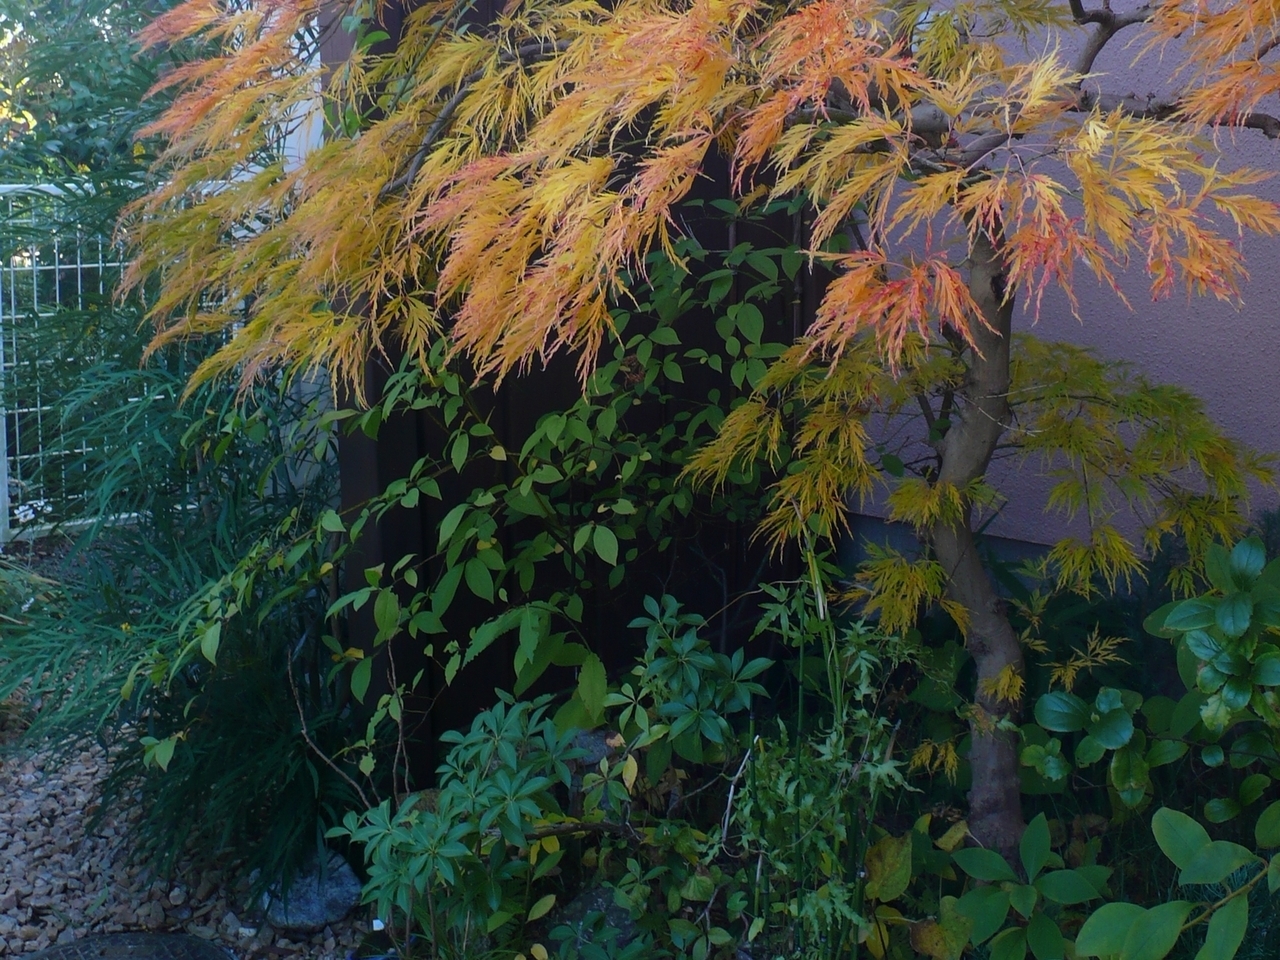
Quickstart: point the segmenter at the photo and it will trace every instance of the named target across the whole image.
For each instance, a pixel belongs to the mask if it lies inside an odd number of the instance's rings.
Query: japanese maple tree
[[[483,374],[499,378],[572,350],[585,377],[611,331],[611,309],[657,248],[674,258],[679,206],[716,157],[728,159],[732,193],[746,209],[784,197],[800,204],[812,266],[832,275],[803,340],[763,378],[692,471],[725,482],[745,456],[774,456],[785,441],[797,459],[778,480],[767,533],[781,540],[809,531],[835,533],[850,497],[889,481],[892,516],[913,523],[927,552],[918,558],[884,554],[861,575],[867,601],[896,627],[909,623],[922,603],[940,601],[962,629],[979,674],[971,712],[971,831],[982,843],[1012,855],[1021,831],[1016,740],[1009,723],[1021,710],[1023,649],[974,544],[975,516],[991,495],[983,479],[1018,415],[1019,444],[1064,468],[1052,504],[1090,518],[1090,538],[1062,543],[1050,558],[1062,586],[1083,590],[1140,571],[1143,552],[1111,518],[1121,503],[1140,509],[1151,545],[1167,532],[1184,536],[1194,552],[1239,527],[1247,479],[1266,471],[1212,429],[1197,404],[1062,348],[1012,352],[1014,317],[1033,318],[1050,287],[1072,298],[1077,268],[1117,292],[1123,271],[1146,271],[1154,298],[1182,292],[1236,299],[1246,268],[1236,234],[1280,231],[1280,209],[1252,191],[1263,174],[1225,163],[1214,145],[1228,127],[1276,138],[1280,121],[1262,111],[1280,83],[1271,55],[1280,35],[1273,3],[1253,0],[1212,8],[1190,2],[1088,7],[1079,0],[958,0],[948,3],[829,0],[766,5],[755,0],[513,0],[492,23],[477,26],[467,4],[438,0],[412,10],[392,54],[376,56],[378,9],[359,6],[346,11],[363,29],[347,62],[327,65],[326,93],[318,93],[321,67],[299,36],[331,6],[326,0],[188,1],[145,32],[152,45],[199,37],[204,53],[165,78],[175,104],[150,131],[167,137],[163,179],[128,221],[138,252],[131,281],[160,274],[156,344],[217,330],[228,340],[197,377],[322,367],[359,394],[366,360],[390,338],[420,358],[443,336]],[[1100,51],[1118,35],[1134,35],[1138,49],[1188,63],[1179,100],[1122,95],[1124,80],[1090,75]],[[874,455],[865,415],[916,406],[930,429],[928,458],[901,480]],[[286,169],[269,151],[280,130],[311,109],[326,109],[332,136],[300,165]]]

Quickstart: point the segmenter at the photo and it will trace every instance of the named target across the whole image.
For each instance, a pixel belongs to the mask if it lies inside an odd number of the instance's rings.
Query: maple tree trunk
[[[928,532],[929,542],[948,576],[947,598],[963,605],[969,616],[966,645],[977,666],[976,712],[970,723],[972,737],[969,827],[976,841],[1017,863],[1016,850],[1024,825],[1021,810],[1017,734],[994,729],[993,725],[1002,715],[1016,718],[1022,704],[999,700],[990,686],[1008,666],[1023,675],[1023,652],[994,585],[977,552],[971,525],[971,509],[968,504],[958,522],[935,524]],[[988,326],[973,324],[967,379],[958,391],[950,425],[940,442],[941,461],[937,480],[963,491],[984,475],[1009,417],[1010,341],[1013,298],[1005,299],[1005,270],[995,242],[981,231],[970,249],[969,289]]]

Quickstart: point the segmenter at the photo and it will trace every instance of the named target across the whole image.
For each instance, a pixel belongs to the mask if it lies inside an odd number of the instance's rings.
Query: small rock
[[[175,886],[168,894],[168,900],[170,904],[176,907],[181,906],[186,902],[187,896],[187,892],[183,886]]]
[[[261,906],[272,926],[283,931],[309,933],[319,931],[342,920],[359,902],[362,889],[361,883],[345,859],[338,854],[331,853],[323,871],[314,865],[295,877],[286,897],[281,897],[278,888],[263,894]]]
[[[41,931],[36,927],[29,925],[21,925],[17,931],[17,935],[20,940],[27,941],[33,941],[39,938]]]

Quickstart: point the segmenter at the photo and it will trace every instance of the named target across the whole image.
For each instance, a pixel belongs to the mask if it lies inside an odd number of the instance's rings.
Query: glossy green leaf
[[[984,942],[1002,928],[1010,906],[1010,895],[998,887],[989,885],[973,888],[957,900],[956,908],[959,913],[969,919],[972,925],[970,935],[972,943],[976,945]]]
[[[1205,819],[1209,822],[1217,824],[1228,821],[1239,815],[1241,811],[1240,805],[1236,800],[1229,798],[1216,798],[1205,803],[1204,812]]]
[[[1238,542],[1230,553],[1230,569],[1240,589],[1248,589],[1263,571],[1266,563],[1265,547],[1260,537],[1252,536]]]
[[[1177,635],[1176,631],[1166,628],[1166,619],[1179,604],[1178,600],[1165,604],[1146,617],[1143,623],[1144,630],[1152,635],[1168,639]]]
[[[1136,807],[1141,801],[1150,782],[1148,769],[1142,755],[1137,750],[1136,746],[1130,745],[1115,751],[1108,770],[1111,783],[1127,806]]]
[[[1203,598],[1195,598],[1182,601],[1165,617],[1164,626],[1167,630],[1183,632],[1196,629],[1205,629],[1214,625],[1217,602]]]
[[[1034,710],[1037,723],[1043,728],[1056,732],[1074,732],[1084,728],[1090,717],[1089,705],[1079,697],[1063,691],[1057,691],[1046,694],[1038,699]]]
[[[1274,895],[1280,890],[1280,853],[1271,858],[1267,870],[1267,880],[1269,892]]]
[[[1124,708],[1116,708],[1109,711],[1088,725],[1089,735],[1096,739],[1104,748],[1114,750],[1127,745],[1132,737],[1134,728],[1130,714]]]
[[[1020,858],[1028,880],[1034,880],[1048,860],[1051,852],[1050,832],[1045,814],[1041,812],[1027,826],[1020,841]]]
[[[1280,801],[1276,801],[1268,806],[1259,817],[1255,829],[1255,839],[1258,846],[1264,848],[1280,847]]]
[[[1072,905],[1098,898],[1099,894],[1092,884],[1076,871],[1067,869],[1049,872],[1036,881],[1035,886],[1046,899],[1064,905]]]
[[[975,847],[956,850],[952,855],[954,859],[964,872],[975,879],[989,882],[1012,881],[1017,878],[1007,862],[995,851]]]
[[[579,671],[577,693],[591,719],[597,723],[602,714],[607,693],[607,680],[604,665],[597,655],[589,654]]]
[[[1271,783],[1271,778],[1264,774],[1257,773],[1247,776],[1241,785],[1237,795],[1241,806],[1248,806],[1260,799]]]
[[[373,659],[368,657],[358,661],[353,668],[350,683],[351,692],[358,702],[363,703],[371,680],[371,674]]]
[[[1027,884],[1012,886],[1009,891],[1009,898],[1011,906],[1024,918],[1030,918],[1039,900],[1039,892],[1034,885]]]
[[[1026,934],[1024,928],[1014,927],[1002,931],[991,940],[989,950],[989,960],[1025,960],[1027,949]]]
[[[1089,766],[1096,762],[1105,754],[1106,750],[1102,743],[1092,736],[1086,735],[1076,746],[1074,758],[1077,766]]]
[[[1036,913],[1031,918],[1026,929],[1026,939],[1032,953],[1039,960],[1063,960],[1065,945],[1061,932],[1055,922],[1043,913]]]
[[[1163,807],[1153,815],[1151,825],[1156,841],[1166,856],[1180,869],[1185,869],[1201,852],[1209,847],[1212,841],[1203,827],[1195,820],[1182,812]]]
[[[1200,660],[1211,661],[1224,651],[1222,646],[1211,636],[1203,630],[1193,630],[1186,634],[1183,641],[1186,645]]]
[[[1267,653],[1258,658],[1253,665],[1250,678],[1254,684],[1265,686],[1280,686],[1280,653]]]
[[[1236,870],[1258,859],[1253,852],[1238,844],[1220,840],[1213,841],[1206,847],[1200,849],[1182,869],[1179,878],[1180,885],[1199,884],[1218,884]]]
[[[1232,677],[1226,682],[1221,691],[1221,695],[1223,702],[1231,711],[1236,712],[1243,710],[1249,703],[1253,688],[1251,683],[1239,677]]]
[[[1172,950],[1180,934],[1181,928],[1193,905],[1186,901],[1176,900],[1156,906],[1145,912],[1133,922],[1120,953],[1121,960],[1161,960]]]
[[[1147,752],[1145,759],[1149,768],[1153,768],[1174,762],[1186,754],[1189,748],[1186,743],[1176,740],[1156,740]]]
[[[1217,744],[1209,744],[1202,748],[1201,753],[1201,760],[1206,766],[1213,767],[1221,766],[1225,759],[1225,753],[1221,745]]]
[[[475,596],[488,602],[492,603],[494,599],[494,588],[492,575],[487,566],[477,558],[472,558],[466,562],[464,569],[464,579],[468,587]]]
[[[1076,940],[1075,951],[1078,957],[1109,957],[1121,953],[1130,930],[1137,919],[1146,913],[1145,909],[1135,904],[1120,902],[1114,902],[1103,905],[1092,913],[1082,926]]]
[[[1250,627],[1253,608],[1253,599],[1248,593],[1236,592],[1224,597],[1218,605],[1215,614],[1215,621],[1220,629],[1229,637],[1241,637]]]
[[[609,528],[602,525],[596,525],[592,537],[593,546],[598,556],[607,563],[611,565],[616,565],[617,561],[619,545],[615,534]]]
[[[1195,960],[1233,960],[1248,929],[1248,898],[1238,895],[1216,910],[1210,919],[1204,945],[1196,955]]]
[[[1237,586],[1232,574],[1232,563],[1231,556],[1221,544],[1215,543],[1210,545],[1206,551],[1205,560],[1205,573],[1208,580],[1213,587],[1225,593],[1233,592]]]

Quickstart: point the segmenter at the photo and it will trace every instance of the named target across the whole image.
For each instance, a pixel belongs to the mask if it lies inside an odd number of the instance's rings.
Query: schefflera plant
[[[1147,631],[1176,641],[1179,672],[1189,687],[1205,695],[1199,714],[1207,730],[1221,734],[1248,709],[1270,727],[1280,728],[1280,699],[1273,688],[1280,685],[1280,646],[1264,637],[1280,629],[1280,559],[1267,563],[1263,542],[1255,536],[1240,541],[1230,552],[1216,543],[1206,553],[1205,574],[1214,592],[1163,606],[1144,623]]]

